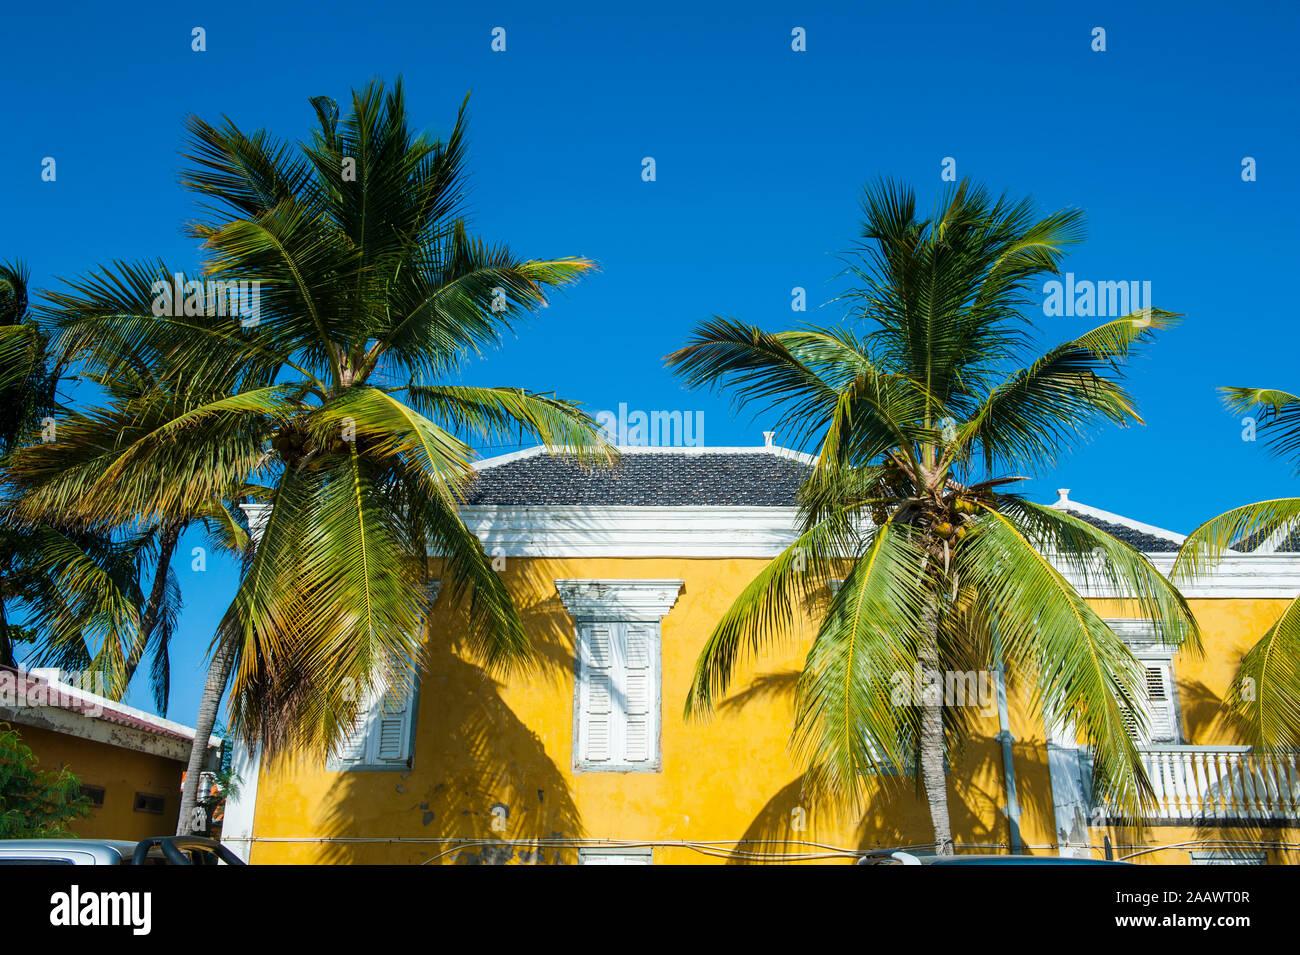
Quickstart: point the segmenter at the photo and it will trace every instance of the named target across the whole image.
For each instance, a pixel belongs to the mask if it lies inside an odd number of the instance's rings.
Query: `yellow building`
[[[792,688],[813,628],[739,675],[730,696],[711,720],[685,722],[680,714],[701,646],[722,613],[769,559],[793,539],[795,492],[811,463],[807,456],[771,445],[755,448],[632,448],[614,472],[585,472],[536,448],[484,461],[466,518],[504,574],[538,652],[535,670],[499,681],[454,650],[462,609],[436,601],[423,671],[411,694],[377,702],[351,739],[326,761],[262,760],[256,748],[236,747],[235,764],[244,780],[239,799],[227,805],[224,839],[253,864],[322,862],[475,864],[520,863],[658,864],[767,861],[849,862],[865,848],[923,846],[933,838],[927,810],[909,775],[875,777],[868,803],[854,812],[814,803],[803,790],[802,768],[791,756]],[[1229,557],[1215,574],[1185,589],[1204,632],[1205,656],[1174,655],[1154,642],[1140,620],[1112,623],[1147,665],[1150,736],[1141,742],[1160,801],[1157,817],[1141,832],[1115,828],[1088,792],[1087,750],[1030,718],[1016,693],[1005,694],[998,676],[981,699],[980,734],[950,765],[950,800],[957,850],[1102,856],[1107,838],[1116,857],[1156,863],[1293,862],[1300,837],[1300,775],[1295,757],[1254,758],[1220,716],[1220,701],[1240,658],[1300,589],[1300,554],[1258,552]],[[1074,502],[1063,491],[1058,505],[1132,542],[1167,570],[1181,536]],[[1106,617],[1109,594],[1086,593]]]
[[[36,757],[42,772],[65,767],[78,777],[93,806],[88,817],[74,821],[70,827],[78,837],[131,840],[175,834],[179,809],[181,778],[187,766],[195,729],[128,706],[59,679],[58,671],[51,669],[23,671],[0,666],[0,722],[11,725]],[[209,740],[210,766],[214,769],[220,760],[222,739],[213,735]]]

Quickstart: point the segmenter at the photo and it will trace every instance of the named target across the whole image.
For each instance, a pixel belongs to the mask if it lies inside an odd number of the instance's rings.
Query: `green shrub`
[[[90,800],[82,794],[80,780],[65,767],[55,771],[40,771],[36,756],[9,724],[0,723],[0,839],[69,837],[75,835],[69,828],[69,824],[90,814]]]

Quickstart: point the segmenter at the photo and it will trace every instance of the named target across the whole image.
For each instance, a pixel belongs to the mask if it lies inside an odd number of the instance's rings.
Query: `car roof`
[[[87,839],[24,839],[0,840],[0,859],[29,858],[47,858],[54,857],[80,861],[86,864],[120,864],[125,860],[129,860],[137,843],[126,840]]]

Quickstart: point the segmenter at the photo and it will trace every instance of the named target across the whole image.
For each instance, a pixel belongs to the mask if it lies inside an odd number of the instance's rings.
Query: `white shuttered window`
[[[659,651],[660,629],[659,623],[639,622],[591,621],[578,624],[578,654],[576,702],[576,763],[580,769],[621,771],[658,768],[660,655]]]
[[[1137,721],[1130,712],[1124,712],[1125,723],[1130,735],[1140,744],[1167,743],[1178,743],[1181,739],[1180,728],[1175,696],[1176,688],[1173,680],[1171,663],[1161,660],[1146,659],[1141,661],[1144,669],[1143,695],[1139,702],[1145,715],[1146,734],[1139,733]]]
[[[410,766],[411,754],[412,723],[415,707],[415,679],[410,677],[404,681],[395,680],[387,691],[362,703],[351,731],[340,743],[328,762],[327,768],[333,770],[370,769],[404,770]]]

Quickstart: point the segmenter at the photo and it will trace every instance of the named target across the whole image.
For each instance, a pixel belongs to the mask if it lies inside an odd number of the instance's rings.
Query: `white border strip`
[[[748,455],[763,454],[797,461],[810,466],[815,465],[816,456],[775,445],[740,447],[620,445],[614,447],[620,455],[671,454],[690,456],[718,454],[731,455]],[[549,452],[545,447],[540,445],[480,460],[474,463],[475,469],[482,470],[536,457]],[[557,448],[554,453],[558,455],[566,454],[566,449]]]

